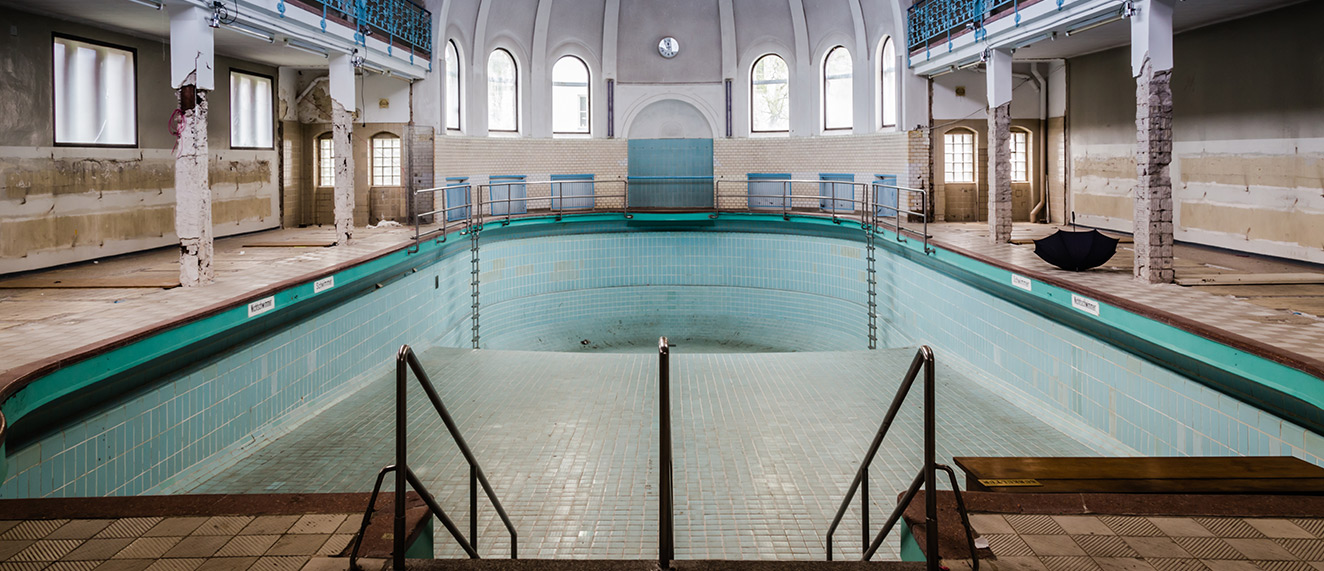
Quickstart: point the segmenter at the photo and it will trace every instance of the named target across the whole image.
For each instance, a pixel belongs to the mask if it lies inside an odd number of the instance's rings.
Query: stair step
[[[495,558],[478,560],[457,559],[407,560],[407,571],[659,571],[657,560],[520,559],[516,560]],[[921,562],[882,561],[781,561],[680,560],[672,562],[674,571],[922,571],[926,565]],[[390,569],[389,561],[379,560],[365,560],[360,562],[365,570]],[[382,562],[383,567],[376,567],[375,562]]]

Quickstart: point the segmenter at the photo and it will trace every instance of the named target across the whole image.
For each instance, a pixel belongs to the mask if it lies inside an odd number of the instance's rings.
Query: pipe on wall
[[[1038,87],[1040,98],[1040,134],[1038,138],[1039,148],[1038,158],[1041,165],[1041,174],[1038,186],[1039,194],[1039,201],[1032,209],[1029,215],[1029,221],[1032,223],[1036,222],[1040,212],[1046,205],[1048,193],[1047,138],[1048,98],[1048,84],[1046,79],[1039,71],[1038,64],[1034,62],[1031,66],[1031,73]]]

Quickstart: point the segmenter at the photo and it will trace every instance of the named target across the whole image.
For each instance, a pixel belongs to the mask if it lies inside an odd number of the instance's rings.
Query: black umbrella
[[[1035,253],[1043,260],[1059,268],[1070,271],[1084,271],[1104,264],[1115,254],[1119,240],[1105,235],[1093,229],[1085,232],[1059,230],[1052,235],[1035,240]]]

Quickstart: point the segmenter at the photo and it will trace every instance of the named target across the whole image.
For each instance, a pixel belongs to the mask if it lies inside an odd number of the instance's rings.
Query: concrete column
[[[1172,40],[1172,16],[1174,0],[1143,0],[1136,3],[1137,12],[1132,17],[1132,65],[1137,84],[1136,96],[1137,114],[1137,181],[1134,210],[1134,275],[1136,279],[1150,283],[1171,283],[1174,277],[1173,260],[1173,243],[1174,237],[1172,184],[1170,174],[1173,110],[1171,80],[1173,63]]]
[[[332,139],[334,159],[334,217],[337,235],[337,245],[347,245],[352,241],[355,204],[354,167],[352,136],[355,93],[355,70],[349,54],[330,57],[329,67],[329,89],[332,101],[332,120],[333,126]]]
[[[199,7],[170,5],[171,28],[170,43],[172,84],[178,97],[180,116],[178,120],[180,131],[175,169],[175,230],[180,242],[180,282],[185,288],[205,285],[214,281],[211,197],[209,182],[209,159],[207,117],[207,93],[214,89],[214,57],[212,29],[206,24],[211,12]]]
[[[1012,205],[1010,147],[1010,105],[1012,98],[1011,53],[1007,50],[990,50],[987,60],[988,130],[988,207],[989,237],[991,243],[1007,243],[1011,241],[1012,227]]]

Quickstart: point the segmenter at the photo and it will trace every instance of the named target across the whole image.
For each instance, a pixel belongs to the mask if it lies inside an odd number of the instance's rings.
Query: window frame
[[[457,114],[455,127],[450,125],[450,101],[446,101],[446,107],[445,131],[463,132],[465,106],[464,105],[464,90],[463,63],[459,48],[454,39],[448,39],[446,51],[454,50],[455,55],[456,103]],[[450,69],[448,65],[446,83],[443,93],[449,98],[450,93],[449,78]],[[443,61],[447,54],[443,53]]]
[[[327,132],[314,138],[315,144],[315,151],[314,155],[316,164],[315,173],[316,173],[315,188],[334,188],[335,184],[334,145],[333,132]],[[325,162],[321,151],[323,141],[328,142],[331,146],[330,151],[332,163],[330,166],[330,184],[323,184],[324,180],[323,166]]]
[[[778,134],[790,132],[790,102],[791,96],[790,81],[791,77],[790,67],[785,58],[775,52],[768,52],[755,59],[749,70],[749,110],[750,132],[761,134]],[[755,71],[761,62],[768,57],[775,57],[781,60],[787,71],[786,83],[787,89],[786,97],[787,113],[787,129],[767,130],[756,129],[754,119],[755,107],[754,103],[755,97]]]
[[[977,164],[978,148],[977,133],[971,129],[964,127],[956,127],[943,133],[943,169],[944,175],[943,184],[978,184],[978,171]],[[953,180],[949,177],[951,162],[948,158],[952,153],[952,146],[946,138],[957,135],[963,135],[970,138],[969,152],[970,180]]]
[[[854,128],[854,57],[846,46],[838,44],[826,51],[822,61],[820,99],[822,127],[823,132],[840,132],[849,131]],[[851,68],[851,96],[850,111],[851,119],[848,125],[841,127],[830,127],[828,123],[828,106],[827,101],[828,79],[828,61],[838,49],[843,50],[850,60]]]
[[[552,116],[553,135],[589,136],[592,132],[592,89],[593,85],[592,72],[585,60],[573,54],[566,54],[556,58],[552,65],[549,77],[551,82],[550,99],[553,111]],[[585,128],[581,131],[556,131],[555,126],[555,69],[556,65],[566,58],[572,58],[578,61],[583,68],[587,76],[585,88],[586,110]],[[518,66],[516,66],[516,87],[517,92],[516,107],[518,111]],[[518,112],[517,113],[517,127],[518,125]]]
[[[510,51],[503,47],[495,47],[489,52],[486,69],[486,84],[488,111],[488,132],[520,134],[520,112],[519,65],[518,61]],[[493,81],[491,74],[491,65],[492,57],[499,51],[505,53],[510,60],[514,69],[513,79],[514,105],[514,129],[494,129],[491,125],[491,114],[492,92],[491,88]]]
[[[269,81],[271,86],[270,94],[271,100],[270,104],[271,114],[269,118],[271,133],[272,145],[268,147],[258,147],[234,146],[233,118],[235,111],[232,104],[229,110],[231,121],[229,127],[230,150],[274,150],[276,143],[276,133],[275,116],[277,109],[277,86],[275,77],[230,66],[229,73],[230,88],[232,92],[234,88],[233,77],[236,73],[265,79]]]
[[[71,34],[59,32],[52,32],[51,37],[49,54],[51,58],[48,67],[52,72],[50,84],[51,104],[51,139],[53,147],[83,148],[139,148],[141,140],[140,135],[139,98],[140,90],[139,79],[138,52],[137,48]],[[133,142],[108,144],[104,143],[58,142],[56,124],[58,119],[56,111],[54,44],[58,39],[62,39],[91,44],[113,49],[130,52],[133,62],[133,101],[132,105],[133,113]]]
[[[1011,169],[1010,180],[1014,183],[1027,183],[1031,182],[1030,178],[1031,168],[1031,132],[1027,129],[1012,127],[1009,133],[1009,154]],[[1018,134],[1024,138],[1023,157],[1024,177],[1017,179],[1016,163],[1016,138]]]
[[[384,131],[376,134],[369,138],[369,186],[391,188],[404,186],[403,165],[403,138],[391,132]],[[382,184],[377,182],[378,171],[377,144],[378,140],[392,140],[396,142],[395,156],[396,168],[395,177],[397,181],[395,184]]]
[[[878,119],[879,129],[896,128],[898,120],[899,112],[897,93],[900,77],[900,72],[895,55],[896,43],[890,35],[884,37],[879,50],[879,75]],[[893,84],[891,91],[887,89],[888,65],[892,66]],[[887,113],[889,102],[891,102],[894,116],[892,124],[887,122]],[[890,46],[893,52],[892,58],[887,57],[887,51]]]

